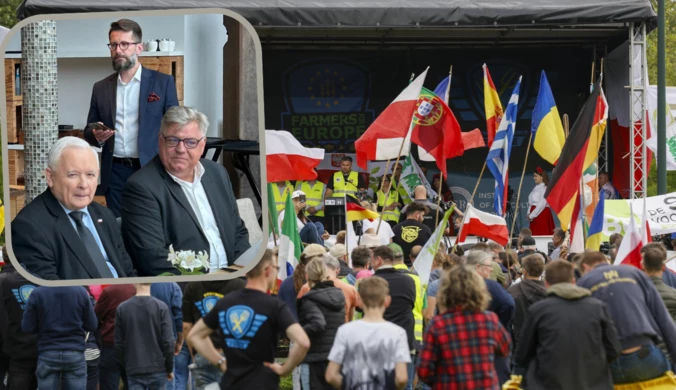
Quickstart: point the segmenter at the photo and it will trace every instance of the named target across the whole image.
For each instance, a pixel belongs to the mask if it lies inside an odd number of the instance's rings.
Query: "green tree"
[[[665,1],[666,66],[666,86],[676,86],[676,2],[670,1]],[[658,33],[657,28],[648,35],[647,50],[648,70],[649,84],[653,85],[657,85]],[[648,179],[648,196],[652,196],[657,195],[657,167],[653,158]],[[676,191],[676,171],[667,171],[667,193]],[[651,0],[654,9],[657,11],[657,0]]]
[[[16,10],[23,0],[5,0],[3,5],[0,5],[0,26],[11,28],[17,23],[18,23],[18,19],[16,17]]]

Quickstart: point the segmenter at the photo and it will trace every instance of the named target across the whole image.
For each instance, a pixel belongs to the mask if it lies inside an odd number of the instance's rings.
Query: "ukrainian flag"
[[[543,70],[541,74],[541,78],[538,96],[534,110],[533,109],[531,132],[535,133],[534,140],[534,148],[541,157],[555,166],[565,143],[565,137],[562,124],[549,83]]]
[[[594,213],[588,232],[588,236],[586,244],[586,249],[589,249],[597,251],[599,250],[603,237],[604,211],[604,198],[602,195],[595,209]]]

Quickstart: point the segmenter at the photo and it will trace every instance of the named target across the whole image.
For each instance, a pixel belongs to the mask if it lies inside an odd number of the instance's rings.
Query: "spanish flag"
[[[590,249],[595,251],[599,251],[600,249],[601,242],[603,238],[604,210],[604,197],[601,197],[595,209],[588,232],[588,236],[586,244],[586,249]]]
[[[607,103],[600,85],[601,78],[598,79],[596,87],[585,103],[567,138],[545,195],[548,204],[557,215],[564,231],[568,231],[579,194],[580,187],[583,171],[588,167],[587,162],[592,163],[597,157],[598,151],[595,147],[596,136],[605,128],[608,110]]]
[[[558,110],[549,84],[544,70],[542,70],[539,91],[535,107],[533,111],[532,118],[531,133],[534,133],[534,149],[542,158],[555,166],[563,147],[565,140],[564,131]]]
[[[345,196],[346,201],[345,204],[346,210],[347,222],[358,221],[362,220],[367,219],[372,222],[381,216],[378,213],[368,210],[361,206],[358,200],[350,196]]]
[[[486,64],[483,65],[484,73],[484,88],[485,110],[487,126],[488,146],[490,149],[498,127],[504,115],[504,111],[502,107],[498,93],[492,80]]]

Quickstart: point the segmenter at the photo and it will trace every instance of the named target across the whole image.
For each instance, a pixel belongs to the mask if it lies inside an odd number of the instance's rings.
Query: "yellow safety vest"
[[[401,202],[404,206],[409,204],[411,203],[411,199],[404,186],[400,185],[400,183],[395,183],[394,179],[392,179],[392,183],[390,184],[397,190]]]
[[[290,181],[285,181],[285,186],[288,190],[283,194],[280,192],[279,188],[278,183],[273,183],[275,184],[271,186],[273,193],[272,195],[275,202],[277,211],[278,213],[285,209],[286,201],[286,197],[292,194],[293,190],[293,187]]]
[[[348,195],[357,198],[358,186],[357,188],[359,176],[357,172],[351,171],[348,177],[348,183],[345,182],[342,170],[334,173],[332,180],[333,180],[333,197],[341,197],[344,195]]]
[[[389,206],[394,203],[398,202],[399,197],[398,193],[391,189],[388,196],[386,201],[386,196],[384,192],[380,189],[377,193],[378,206],[381,207]],[[393,210],[384,210],[381,212],[383,221],[393,221],[398,222],[400,217],[400,210],[398,207]]]
[[[415,275],[409,272],[408,275],[414,280],[416,289],[416,297],[413,310],[412,310],[415,322],[414,327],[414,335],[415,339],[421,343],[423,342],[423,316],[424,296],[425,292],[423,291],[420,279],[418,275]],[[397,264],[392,267],[399,270],[409,271],[405,264]]]
[[[306,208],[313,207],[319,207],[323,205],[324,196],[326,187],[325,184],[318,180],[317,179],[313,187],[306,181],[297,184],[297,190],[300,190],[304,192],[306,196]],[[324,217],[324,212],[323,207],[320,211],[319,209],[315,215],[315,216],[320,217]],[[311,214],[306,211],[306,216],[311,216]]]

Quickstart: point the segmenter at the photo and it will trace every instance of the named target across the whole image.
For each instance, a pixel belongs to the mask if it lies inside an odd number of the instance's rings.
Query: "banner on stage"
[[[668,194],[646,198],[646,205],[649,221],[650,231],[653,236],[658,235],[668,234],[676,232],[676,192]],[[642,206],[643,199],[627,200],[605,200],[604,223],[603,234],[607,237],[615,233],[619,233],[624,235],[624,230],[628,227],[630,215],[630,203],[633,203],[635,221],[640,224],[641,220]]]

